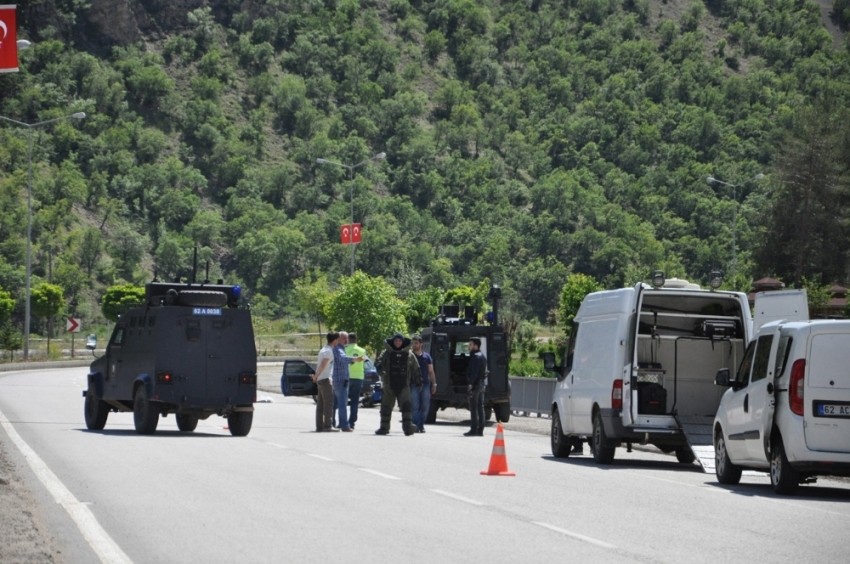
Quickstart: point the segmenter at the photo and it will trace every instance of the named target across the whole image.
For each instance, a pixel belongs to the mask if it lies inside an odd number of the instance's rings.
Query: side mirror
[[[730,380],[730,370],[727,368],[722,368],[717,371],[715,377],[715,385],[724,387],[728,387],[731,385]]]

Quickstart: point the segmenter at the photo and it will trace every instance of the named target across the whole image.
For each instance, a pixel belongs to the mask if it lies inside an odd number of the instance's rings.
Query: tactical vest
[[[389,350],[385,353],[388,357],[387,360],[389,364],[387,373],[391,390],[396,394],[400,393],[408,384],[407,363],[409,351],[405,350],[395,351],[397,350]]]

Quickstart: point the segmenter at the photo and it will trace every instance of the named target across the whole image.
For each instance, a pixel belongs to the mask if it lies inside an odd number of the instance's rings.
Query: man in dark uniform
[[[386,340],[386,347],[377,360],[375,364],[381,378],[383,392],[380,411],[380,427],[374,432],[378,435],[384,435],[389,434],[392,412],[397,400],[402,416],[402,427],[405,435],[412,435],[416,429],[412,422],[412,410],[410,390],[410,381],[416,381],[420,376],[419,363],[410,348],[411,340],[398,333],[391,338]]]
[[[487,369],[487,357],[480,351],[481,339],[477,337],[471,337],[468,344],[470,356],[467,372],[467,377],[469,400],[469,408],[471,416],[471,428],[463,436],[483,436],[483,430],[485,422],[483,399],[486,387]]]

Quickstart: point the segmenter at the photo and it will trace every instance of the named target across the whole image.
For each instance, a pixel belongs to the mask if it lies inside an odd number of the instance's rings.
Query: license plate
[[[850,403],[842,402],[814,402],[814,413],[816,417],[839,418],[850,418]]]

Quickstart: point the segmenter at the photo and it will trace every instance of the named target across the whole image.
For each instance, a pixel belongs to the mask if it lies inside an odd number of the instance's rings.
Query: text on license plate
[[[816,409],[816,415],[824,417],[850,417],[850,405],[822,403],[823,404],[817,404]]]

